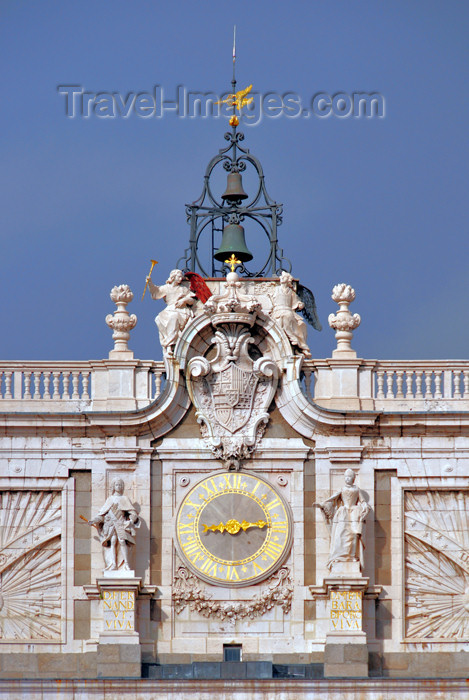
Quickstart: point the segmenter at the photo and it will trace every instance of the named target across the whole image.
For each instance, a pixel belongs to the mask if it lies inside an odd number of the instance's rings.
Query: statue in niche
[[[146,277],[151,296],[154,300],[163,299],[168,306],[156,316],[155,321],[159,331],[160,342],[164,353],[167,357],[172,357],[174,346],[187,323],[194,316],[190,307],[194,302],[197,296],[183,286],[184,275],[181,270],[176,269],[171,271],[169,277],[164,285],[158,286],[151,281],[150,275]]]
[[[363,569],[363,546],[362,537],[364,522],[371,507],[366,503],[360,490],[354,483],[356,475],[352,469],[346,469],[344,476],[344,485],[341,490],[322,503],[313,503],[314,506],[320,508],[324,516],[331,535],[329,560],[328,558],[327,566],[331,571],[335,562],[359,562]]]
[[[124,483],[122,479],[116,477],[111,484],[111,494],[95,518],[87,521],[96,527],[103,549],[103,554],[105,566],[104,571],[116,571],[122,566],[123,570],[131,570],[130,557],[130,551],[135,542],[135,530],[140,527],[140,521],[136,511],[127,496],[124,495]]]
[[[297,346],[301,351],[305,357],[311,357],[311,353],[307,344],[307,327],[305,321],[294,311],[303,309],[304,305],[294,290],[293,285],[293,277],[289,272],[282,271],[279,281],[279,286],[272,296],[273,308],[270,315],[273,320],[283,329],[293,346]]]

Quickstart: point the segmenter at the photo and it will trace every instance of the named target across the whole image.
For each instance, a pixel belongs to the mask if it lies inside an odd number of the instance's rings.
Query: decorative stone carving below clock
[[[264,614],[276,606],[280,606],[285,614],[290,613],[293,590],[293,586],[289,568],[285,567],[281,568],[268,580],[266,589],[257,596],[248,601],[230,601],[212,600],[210,595],[200,588],[199,580],[184,567],[179,567],[174,579],[172,597],[177,615],[189,605],[190,611],[196,611],[206,618],[213,617],[223,621],[228,620],[234,623],[239,620],[247,617],[253,619]]]
[[[201,428],[201,433],[217,458],[230,462],[248,458],[258,445],[269,419],[268,409],[275,394],[278,378],[278,368],[273,360],[263,357],[253,360],[248,350],[255,340],[250,331],[255,319],[255,313],[240,313],[238,309],[231,317],[229,312],[212,316],[212,324],[216,329],[212,340],[217,354],[211,361],[201,356],[195,357],[189,363],[187,376],[190,395],[197,410],[196,416]]]
[[[469,491],[435,491],[423,492],[405,492],[405,544],[406,548],[405,569],[406,597],[406,638],[436,640],[460,640],[469,641]]]

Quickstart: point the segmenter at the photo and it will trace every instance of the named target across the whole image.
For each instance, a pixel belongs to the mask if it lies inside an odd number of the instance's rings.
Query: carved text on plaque
[[[118,590],[120,591],[105,590],[103,593],[104,627],[104,631],[135,631],[135,592],[130,590],[126,591]]]
[[[331,628],[334,630],[346,631],[351,630],[362,630],[362,591],[330,591],[330,612]]]

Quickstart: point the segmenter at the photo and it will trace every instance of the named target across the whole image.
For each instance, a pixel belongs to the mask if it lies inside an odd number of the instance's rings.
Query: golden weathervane
[[[253,85],[251,84],[250,86],[233,94],[229,94],[226,99],[217,102],[214,104],[229,104],[235,109],[241,112],[242,107],[246,106],[252,102],[253,102],[254,98],[252,97],[247,98],[246,96],[252,89]]]
[[[235,92],[236,81],[235,74],[236,52],[236,25],[234,26],[233,47],[233,80],[232,78],[233,93],[229,94],[225,99],[217,102],[214,104],[229,104],[233,109],[233,114],[230,118],[229,122],[231,126],[235,127],[239,125],[239,120],[235,113],[236,108],[241,113],[242,108],[253,102],[254,98],[252,97],[246,97],[251,91],[253,86],[252,84],[242,90]]]

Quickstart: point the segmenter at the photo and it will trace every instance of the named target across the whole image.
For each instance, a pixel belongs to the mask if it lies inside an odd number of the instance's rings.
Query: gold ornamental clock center
[[[290,507],[274,486],[266,480],[250,472],[218,472],[202,480],[185,496],[179,507],[176,520],[176,543],[179,554],[190,569],[198,576],[209,583],[226,586],[239,586],[253,584],[269,576],[286,560],[291,544],[292,522]]]

